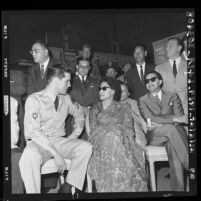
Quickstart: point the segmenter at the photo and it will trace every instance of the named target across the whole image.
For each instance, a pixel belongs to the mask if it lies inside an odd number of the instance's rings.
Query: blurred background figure
[[[96,59],[95,61],[93,57],[93,52],[92,47],[88,44],[84,44],[82,47],[81,54],[81,58],[82,56],[85,60],[86,59],[90,60],[91,66],[91,71],[90,73],[91,75],[96,77],[100,79],[101,77],[99,67]]]
[[[24,103],[22,99],[23,97],[26,93],[26,83],[25,72],[22,71],[24,70],[19,70],[19,66],[14,64],[10,66],[10,95],[17,100],[18,104],[18,108],[17,113],[19,121],[19,140],[17,144],[22,152],[26,144],[24,134]]]
[[[130,94],[129,90],[128,85],[120,81],[121,93],[120,103],[128,107],[133,117],[134,123],[134,129],[135,139],[138,144],[145,150],[146,150],[147,141],[145,136],[147,131],[147,128],[146,123],[142,117],[139,110],[137,103],[138,102],[134,100],[130,98],[129,99]]]
[[[129,71],[132,67],[132,63],[131,62],[127,62],[123,65],[122,70],[123,71],[122,74],[117,77],[117,80],[119,80],[125,83],[127,83],[127,80],[126,75],[127,71]]]
[[[19,137],[19,133],[20,127],[19,129],[18,114],[18,102],[15,98],[11,97],[10,98],[10,110],[11,108],[10,116],[11,134],[11,166],[12,190],[12,194],[23,194],[24,192],[24,185],[21,176],[19,166],[19,161],[21,157],[22,153],[22,152],[17,145],[18,143]]]

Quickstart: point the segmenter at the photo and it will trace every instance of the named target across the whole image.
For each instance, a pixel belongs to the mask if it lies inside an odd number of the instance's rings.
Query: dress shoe
[[[72,185],[68,184],[70,183],[65,182],[65,183],[61,185],[60,190],[59,188],[58,193],[73,193],[71,191]]]

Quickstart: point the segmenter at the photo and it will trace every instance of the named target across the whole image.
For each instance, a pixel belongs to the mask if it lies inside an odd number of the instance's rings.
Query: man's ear
[[[145,51],[145,58],[147,55],[147,51]]]
[[[76,65],[76,66],[77,71],[79,66],[77,65]]]
[[[48,50],[46,49],[44,50],[46,55],[48,56]]]
[[[180,45],[179,44],[178,49],[179,53],[181,53],[182,46]]]

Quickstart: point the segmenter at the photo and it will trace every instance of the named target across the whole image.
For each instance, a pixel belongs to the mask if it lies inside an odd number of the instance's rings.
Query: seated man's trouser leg
[[[167,124],[162,126],[161,126],[154,129],[154,130],[147,134],[147,137],[149,144],[158,146],[163,145],[165,145],[168,156],[170,167],[171,181],[170,179],[172,190],[177,191],[184,191],[184,168],[187,169],[189,164],[188,144],[186,131],[185,130],[182,126],[176,126],[171,124]]]
[[[65,138],[61,137],[51,141],[63,157],[71,160],[71,166],[68,173],[66,180],[68,183],[74,186],[80,190],[82,190],[88,163],[92,153],[92,145],[85,141],[76,139],[74,140],[69,140]],[[20,162],[20,169],[23,181],[25,185],[26,193],[41,193],[41,168],[44,163],[48,160],[53,157],[50,152],[44,149],[39,145],[31,141],[24,150]]]
[[[19,161],[21,157],[22,153],[18,148],[13,148],[15,149],[11,149],[11,160],[12,176],[11,174],[12,180],[12,193],[15,194],[23,194],[24,192],[24,186],[21,176],[19,166]]]

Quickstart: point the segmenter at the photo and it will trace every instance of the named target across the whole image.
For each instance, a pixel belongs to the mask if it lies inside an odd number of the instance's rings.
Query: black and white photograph
[[[184,197],[197,195],[196,122],[195,57],[195,10],[191,8],[138,8],[132,9],[32,10],[2,10],[2,30],[3,126],[3,199],[8,201],[15,200],[47,200],[145,198],[158,197]]]

